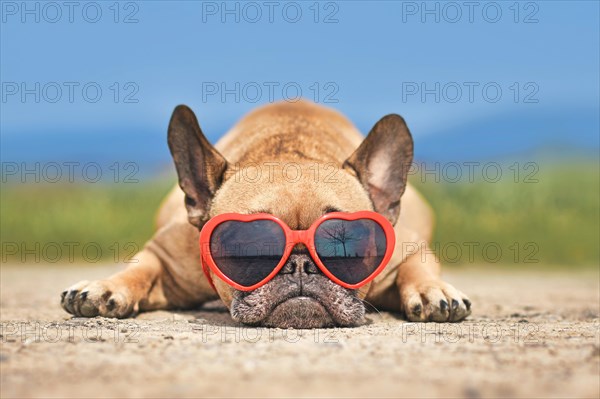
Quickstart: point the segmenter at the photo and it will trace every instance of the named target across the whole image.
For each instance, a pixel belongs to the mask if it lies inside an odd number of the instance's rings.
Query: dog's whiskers
[[[369,305],[374,311],[378,313],[379,316],[382,316],[381,312],[371,303],[365,299],[362,299],[358,298],[359,300],[365,304]]]

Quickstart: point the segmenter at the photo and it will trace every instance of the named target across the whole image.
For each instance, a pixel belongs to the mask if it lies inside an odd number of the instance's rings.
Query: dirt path
[[[72,319],[57,306],[60,290],[78,279],[92,279],[107,276],[115,267],[81,268],[38,266],[21,269],[3,266],[1,272],[0,317],[1,321],[0,368],[0,397],[102,397],[295,396],[458,397],[596,397],[600,396],[599,274],[592,271],[575,274],[560,273],[502,272],[485,270],[448,273],[446,278],[469,294],[474,303],[474,315],[462,324],[429,324],[407,323],[389,313],[369,314],[370,325],[352,329],[302,330],[258,329],[235,326],[224,309],[216,303],[196,312],[155,312],[143,314],[132,320],[90,319]]]

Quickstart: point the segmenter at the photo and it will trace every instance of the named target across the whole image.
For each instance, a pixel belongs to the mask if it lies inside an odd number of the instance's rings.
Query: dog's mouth
[[[336,324],[327,308],[318,300],[314,298],[306,296],[298,296],[284,300],[274,307],[270,314],[263,320],[262,325],[268,327],[291,328],[317,328],[332,327]]]
[[[300,291],[285,284],[268,284],[252,292],[235,291],[231,307],[231,314],[233,319],[246,324],[258,326],[285,328],[321,328],[337,326],[356,326],[363,323],[365,310],[363,304],[353,291],[341,287],[327,280],[324,286],[319,285],[318,289],[305,289]]]

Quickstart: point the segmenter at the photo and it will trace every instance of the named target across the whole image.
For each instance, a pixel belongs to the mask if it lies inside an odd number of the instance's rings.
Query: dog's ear
[[[170,121],[168,131],[168,143],[176,168],[180,187],[185,192],[185,203],[190,223],[199,227],[207,220],[210,203],[215,193],[221,184],[224,172],[227,168],[227,160],[211,145],[202,132],[193,111],[185,105],[180,105],[175,108]]]
[[[358,148],[344,163],[344,168],[349,169],[355,173],[372,200],[375,210],[387,218],[394,225],[400,213],[400,199],[406,188],[408,172],[413,160],[413,140],[404,120],[400,115],[390,114],[379,120],[372,129],[367,137]]]

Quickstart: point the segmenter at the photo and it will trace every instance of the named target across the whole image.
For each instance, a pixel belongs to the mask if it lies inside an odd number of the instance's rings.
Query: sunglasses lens
[[[285,245],[285,235],[281,227],[275,222],[268,220],[258,220],[250,222],[227,221],[218,225],[211,235],[210,242],[211,255],[216,265],[223,274],[236,283],[243,286],[249,287],[262,281],[273,271],[280,261],[284,253]]]
[[[356,284],[371,276],[380,265],[384,257],[387,244],[385,233],[380,225],[371,219],[361,219],[350,221],[339,219],[329,219],[320,224],[315,233],[315,241],[316,251],[323,265],[337,278],[346,284]]]

